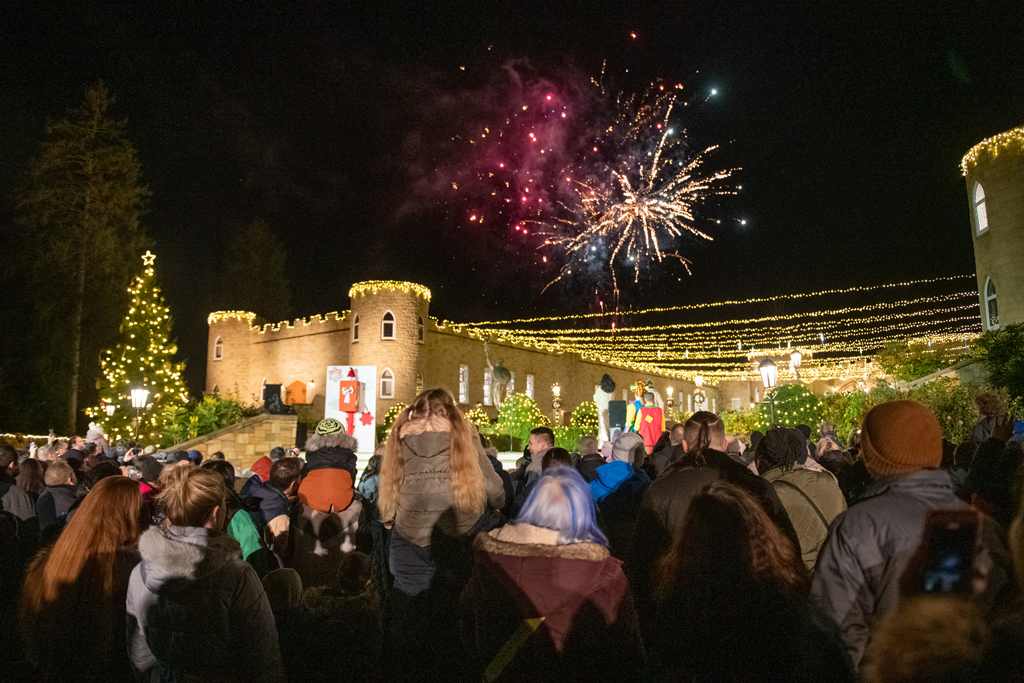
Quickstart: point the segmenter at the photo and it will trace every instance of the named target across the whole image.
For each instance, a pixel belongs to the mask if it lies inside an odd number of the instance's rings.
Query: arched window
[[[995,286],[991,278],[987,278],[984,293],[986,321],[987,329],[999,329],[999,321],[996,290]]]
[[[261,386],[259,396],[259,401],[262,402],[264,401],[265,390],[266,386],[266,378],[264,377],[261,382]]]
[[[215,341],[214,348],[214,360],[217,361],[221,360],[223,357],[223,343],[221,337],[218,336]]]
[[[359,341],[359,329],[360,319],[358,314],[356,314],[353,319],[352,326],[352,342],[354,343]]]
[[[211,393],[215,396],[219,396],[219,385],[214,385],[214,386]]]
[[[394,377],[392,371],[386,367],[382,372],[380,378],[380,399],[392,399],[394,396]]]
[[[395,339],[395,318],[392,312],[389,310],[384,313],[382,318],[381,337],[383,339]]]
[[[985,194],[982,185],[976,182],[973,187],[972,198],[973,209],[977,234],[981,234],[988,230],[987,214]]]
[[[419,316],[417,324],[417,341],[423,344],[425,337],[425,328],[423,316]]]

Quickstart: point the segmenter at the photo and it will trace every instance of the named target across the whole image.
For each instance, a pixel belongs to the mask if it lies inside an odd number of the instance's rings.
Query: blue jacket
[[[242,499],[246,501],[248,510],[256,527],[262,539],[267,523],[281,515],[290,516],[290,502],[283,492],[267,483],[262,482],[256,475],[246,481],[240,492]]]

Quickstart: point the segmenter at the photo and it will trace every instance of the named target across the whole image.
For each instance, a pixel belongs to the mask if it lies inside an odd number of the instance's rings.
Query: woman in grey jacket
[[[283,681],[284,677],[274,618],[260,580],[250,565],[242,560],[239,543],[224,533],[226,488],[222,477],[214,471],[188,466],[167,468],[161,477],[162,494],[158,495],[170,526],[163,528],[152,527],[140,538],[139,549],[142,559],[130,577],[126,604],[130,637],[129,654],[138,677],[154,681],[222,681],[226,680]]]
[[[482,450],[477,432],[461,413],[447,389],[436,389],[420,393],[411,407],[399,413],[393,425],[381,466],[378,503],[382,522],[393,525],[389,545],[389,566],[394,582],[386,626],[388,649],[394,652],[392,677],[402,680],[459,679],[457,668],[469,661],[458,647],[460,636],[455,605],[468,577],[472,539],[476,531],[487,531],[496,524],[505,496],[502,481]]]

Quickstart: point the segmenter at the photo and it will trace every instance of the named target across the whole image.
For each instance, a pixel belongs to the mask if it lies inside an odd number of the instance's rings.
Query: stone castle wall
[[[296,446],[297,415],[271,415],[263,414],[243,421],[214,432],[171,447],[167,450],[199,450],[205,461],[213,453],[219,451],[224,453],[226,459],[240,471],[250,468],[253,463],[262,456],[269,455],[271,448],[278,447],[290,448]]]

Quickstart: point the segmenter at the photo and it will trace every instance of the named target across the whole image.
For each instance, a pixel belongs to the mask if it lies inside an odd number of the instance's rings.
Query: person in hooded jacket
[[[58,460],[51,463],[44,475],[45,487],[36,502],[36,509],[42,541],[48,540],[52,542],[60,532],[69,512],[78,505],[77,478],[71,466],[66,461]]]
[[[628,584],[620,562],[609,554],[607,539],[595,522],[595,508],[586,483],[573,468],[557,464],[544,470],[514,524],[477,535],[474,544],[477,557],[471,578],[459,602],[465,643],[470,643],[475,680],[502,681],[621,681],[642,680],[645,673],[645,656]]]
[[[292,500],[299,485],[302,468],[301,461],[297,457],[285,458],[274,462],[267,482],[263,483],[252,477],[248,480],[239,494],[246,502],[253,521],[262,538],[275,554],[286,565],[290,559],[290,540]]]
[[[268,545],[264,540],[253,520],[249,502],[234,491],[235,468],[228,461],[212,459],[203,463],[201,467],[218,472],[224,480],[227,493],[226,533],[240,543],[243,557],[254,569],[262,580],[269,572],[278,568],[279,564]]]
[[[314,433],[306,442],[306,468],[298,490],[299,505],[293,511],[291,528],[294,539],[292,554],[292,565],[299,573],[305,587],[322,586],[332,581],[344,554],[356,549],[356,536],[363,507],[360,495],[355,488],[357,439],[346,433],[339,420],[328,418],[319,422]]]
[[[459,648],[458,618],[451,608],[468,579],[469,545],[476,531],[490,530],[500,519],[498,511],[505,502],[504,484],[483,452],[474,426],[465,419],[448,390],[436,389],[422,392],[410,407],[400,412],[392,426],[382,464],[378,502],[382,521],[393,525],[389,546],[389,565],[394,579],[385,629],[392,678],[404,680],[457,679],[467,660]]]
[[[239,544],[223,532],[226,515],[226,486],[220,473],[199,467],[169,467],[162,474],[160,500],[169,524],[166,528],[152,527],[140,538],[139,551],[143,561],[132,571],[126,599],[130,660],[138,678],[159,681],[212,681],[235,680],[270,682],[285,680],[274,617],[263,587],[253,568],[242,559]]]
[[[639,466],[646,454],[644,439],[638,432],[624,432],[615,440],[612,450],[612,460],[596,469],[597,478],[588,485],[600,512],[602,525],[609,540],[609,547],[613,557],[625,559],[633,529],[644,495],[651,483],[650,478]]]

